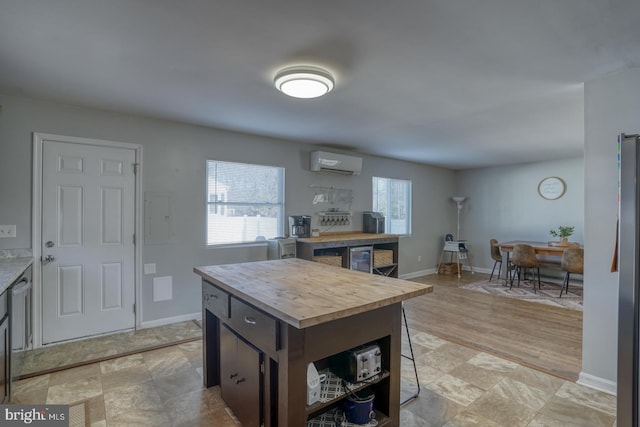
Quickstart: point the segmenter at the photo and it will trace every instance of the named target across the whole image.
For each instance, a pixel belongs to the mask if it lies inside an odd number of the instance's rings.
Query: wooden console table
[[[391,261],[382,265],[374,266],[374,272],[387,276],[397,278],[398,276],[398,245],[399,239],[398,235],[384,234],[358,233],[335,233],[323,235],[319,237],[303,238],[298,238],[296,248],[298,258],[309,260],[313,260],[319,257],[326,256],[330,254],[336,256],[340,267],[349,268],[349,249],[352,248],[366,246],[372,246],[374,250],[385,250],[393,252]]]
[[[381,346],[383,374],[367,385],[374,392],[378,426],[399,426],[401,343],[401,315],[402,301],[430,292],[433,287],[423,284],[333,267],[300,259],[279,260],[200,267],[193,270],[202,277],[204,344],[204,382],[207,387],[220,385],[223,398],[245,427],[300,427],[342,402],[346,395],[324,403],[306,404],[306,381],[307,365],[313,362],[320,369],[328,367],[330,356],[373,342]]]

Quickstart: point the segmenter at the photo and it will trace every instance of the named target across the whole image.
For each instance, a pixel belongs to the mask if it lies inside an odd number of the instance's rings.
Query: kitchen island
[[[328,369],[331,358],[337,354],[365,345],[377,344],[382,354],[382,373],[357,387],[368,386],[375,394],[375,407],[379,426],[398,426],[400,405],[401,315],[402,301],[431,292],[432,286],[344,269],[300,259],[286,259],[193,268],[202,277],[204,344],[204,382],[207,387],[220,385],[223,398],[245,427],[260,426],[300,427],[341,405],[346,396],[333,396],[307,406],[307,365],[313,362],[320,371]]]

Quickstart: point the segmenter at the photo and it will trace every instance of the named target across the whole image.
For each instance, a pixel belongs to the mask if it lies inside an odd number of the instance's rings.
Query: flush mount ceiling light
[[[277,89],[289,96],[299,98],[315,98],[324,95],[332,90],[334,86],[334,80],[331,74],[325,70],[315,67],[289,67],[278,72],[275,77],[274,82]]]

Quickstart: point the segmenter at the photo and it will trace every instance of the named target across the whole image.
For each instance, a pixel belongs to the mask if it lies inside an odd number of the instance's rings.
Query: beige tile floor
[[[508,361],[443,340],[429,334],[412,331],[412,339],[421,387],[420,396],[402,407],[400,426],[444,426],[448,427],[477,426],[533,427],[550,426],[615,426],[616,400],[613,396],[554,377]],[[218,386],[206,389],[202,385],[202,344],[200,340],[22,380],[14,385],[12,403],[31,403],[68,404],[89,399],[92,426],[239,426],[221,398]],[[402,380],[403,396],[415,389],[415,376],[410,361],[403,359]]]
[[[12,368],[14,377],[27,377],[39,373],[75,366],[99,359],[104,359],[127,353],[128,354],[145,349],[161,347],[170,344],[196,339],[202,336],[202,329],[193,321],[185,321],[166,325],[110,335],[101,336],[78,341],[69,342],[27,351],[19,355],[19,360],[14,359]]]

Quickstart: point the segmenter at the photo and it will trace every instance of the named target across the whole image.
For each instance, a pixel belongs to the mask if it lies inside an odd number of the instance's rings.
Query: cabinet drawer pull
[[[253,325],[257,324],[256,323],[256,321],[254,317],[245,316],[244,319],[245,323]]]
[[[242,377],[244,378],[238,379],[234,382],[237,384],[243,383],[242,382],[246,381],[246,378]]]

